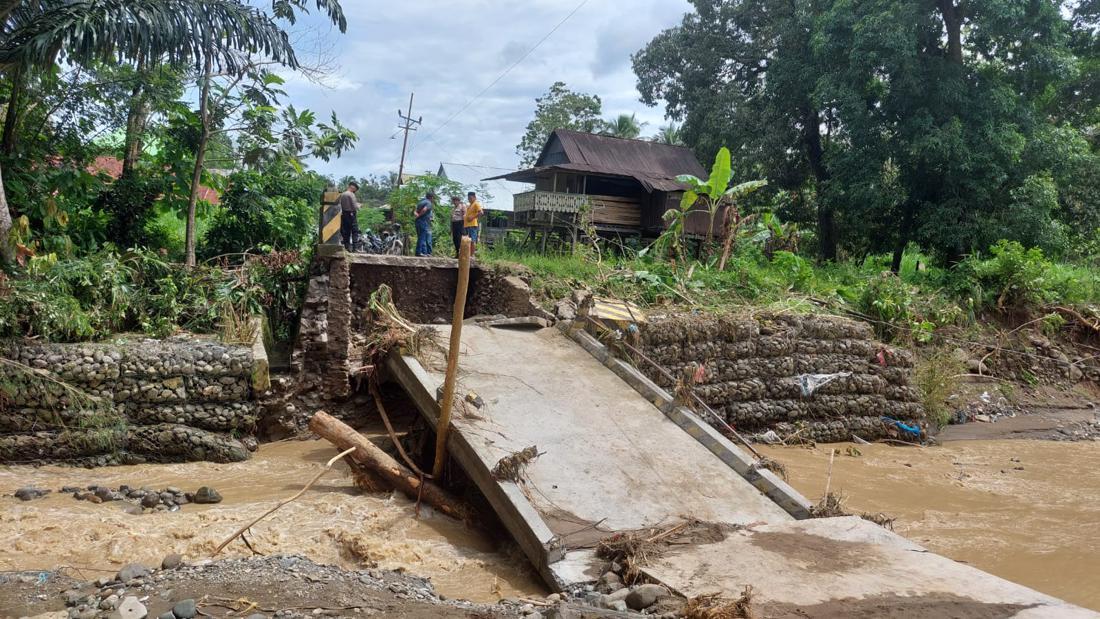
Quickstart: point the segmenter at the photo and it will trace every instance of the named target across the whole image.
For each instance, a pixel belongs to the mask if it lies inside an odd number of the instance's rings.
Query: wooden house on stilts
[[[684,173],[705,178],[706,173],[690,149],[685,147],[558,129],[551,134],[534,167],[483,180],[503,179],[533,184],[534,190],[514,195],[515,225],[528,227],[528,241],[541,237],[539,242],[544,249],[548,238],[555,236],[573,245],[579,234],[594,229],[597,234],[607,236],[654,238],[665,229],[663,214],[669,209],[678,207],[685,187],[675,179]],[[685,232],[704,236],[709,221],[704,212],[687,217]]]

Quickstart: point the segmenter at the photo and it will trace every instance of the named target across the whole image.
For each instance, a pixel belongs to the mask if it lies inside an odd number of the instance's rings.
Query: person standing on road
[[[361,206],[356,197],[359,186],[357,182],[350,182],[345,191],[339,196],[338,201],[341,211],[341,219],[340,228],[342,243],[346,251],[352,252],[359,239],[360,232],[357,219],[357,214]]]
[[[469,204],[466,207],[464,217],[464,233],[471,238],[471,256],[475,255],[479,234],[479,217],[483,211],[483,207],[477,199],[476,193],[472,191],[468,193],[468,200]]]
[[[456,258],[458,257],[465,226],[464,222],[466,207],[459,196],[451,196],[452,209],[451,220],[451,232],[454,245]]]
[[[433,219],[433,214],[436,197],[434,191],[429,190],[424,198],[418,202],[415,211],[415,221],[417,236],[417,243],[415,255],[419,257],[431,256],[433,250],[432,243],[432,236],[431,227]]]

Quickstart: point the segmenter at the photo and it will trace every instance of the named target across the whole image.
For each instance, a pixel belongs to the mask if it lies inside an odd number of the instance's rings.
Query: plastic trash
[[[823,374],[803,374],[798,376],[800,389],[803,397],[811,397],[816,390],[834,380],[851,376],[852,372],[839,372],[841,373]]]

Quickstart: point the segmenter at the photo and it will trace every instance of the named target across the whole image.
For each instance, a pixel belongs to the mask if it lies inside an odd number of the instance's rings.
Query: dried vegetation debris
[[[530,446],[501,458],[494,467],[491,472],[493,478],[499,481],[510,481],[516,483],[520,482],[528,465],[540,456],[537,446]]]

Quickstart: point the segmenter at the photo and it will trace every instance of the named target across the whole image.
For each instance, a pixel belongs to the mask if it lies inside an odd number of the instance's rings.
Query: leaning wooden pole
[[[309,429],[342,450],[354,448],[350,458],[357,465],[371,472],[412,499],[421,500],[443,513],[461,520],[468,520],[471,514],[460,501],[442,489],[408,470],[383,450],[377,447],[361,434],[346,424],[324,412],[319,410],[310,420]]]
[[[446,374],[437,427],[437,435],[433,475],[435,479],[440,479],[446,456],[446,443],[448,435],[454,395],[463,320],[469,281],[470,259],[472,245],[470,237],[464,236],[461,242],[459,258],[458,281],[454,305],[448,353]]]

